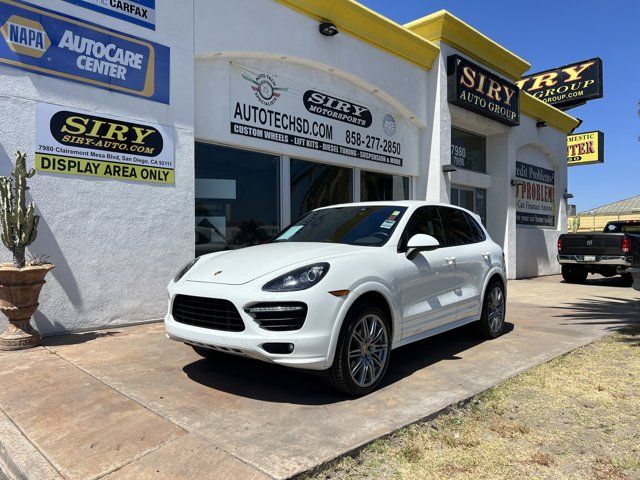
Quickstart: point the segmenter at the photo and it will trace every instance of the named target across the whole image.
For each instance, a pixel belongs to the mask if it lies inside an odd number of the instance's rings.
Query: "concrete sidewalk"
[[[606,335],[623,324],[640,321],[639,292],[619,286],[619,279],[599,279],[580,286],[560,283],[559,276],[509,282],[508,333],[493,341],[478,341],[471,328],[463,328],[394,351],[384,388],[366,397],[352,400],[329,391],[315,376],[233,356],[223,364],[212,364],[201,359],[187,346],[167,340],[160,324],[47,338],[46,346],[28,351],[0,353],[0,461],[9,473],[31,479],[236,479],[286,478],[314,467],[486,389],[522,371]]]

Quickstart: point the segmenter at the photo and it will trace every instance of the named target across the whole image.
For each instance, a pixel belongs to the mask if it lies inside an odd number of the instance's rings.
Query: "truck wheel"
[[[589,273],[583,268],[577,266],[569,265],[562,265],[562,276],[565,282],[570,283],[576,283],[580,284],[585,282]]]
[[[634,283],[632,274],[628,273],[623,273],[621,274],[623,286],[628,287],[632,286],[633,284]]]
[[[347,314],[338,340],[333,364],[331,368],[325,372],[325,379],[331,387],[348,395],[357,396],[365,395],[376,389],[382,381],[389,364],[391,349],[391,339],[390,320],[381,309],[371,303],[363,303],[352,308]]]

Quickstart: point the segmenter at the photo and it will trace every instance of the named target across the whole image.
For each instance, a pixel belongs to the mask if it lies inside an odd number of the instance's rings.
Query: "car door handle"
[[[482,257],[486,260],[490,260],[491,258],[491,253],[489,252],[484,252],[483,254],[482,252]]]
[[[445,260],[448,265],[452,265],[455,264],[456,260],[456,257],[449,257],[445,258]]]

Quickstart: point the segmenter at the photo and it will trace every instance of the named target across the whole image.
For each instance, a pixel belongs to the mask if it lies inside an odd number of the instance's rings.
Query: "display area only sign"
[[[168,47],[151,42],[45,9],[14,0],[0,0],[0,65],[67,80],[163,103],[169,104],[170,52]]]
[[[358,103],[331,93],[317,87],[307,85],[267,72],[232,63],[230,75],[230,128],[232,134],[246,136],[279,143],[397,166],[403,166],[403,152],[402,117],[394,113]]]
[[[523,182],[517,186],[516,211],[516,225],[537,226],[555,228],[555,172],[544,168],[520,162],[516,162],[516,177]]]
[[[591,131],[568,135],[567,140],[567,156],[568,166],[583,165],[597,163],[604,163],[604,133],[600,131]]]
[[[35,157],[36,169],[43,172],[111,178],[115,179],[170,184],[174,184],[174,147],[173,130],[169,127],[157,124],[135,122],[117,117],[106,117],[75,109],[71,109],[49,104],[41,103],[36,106],[36,140]]]
[[[96,11],[117,18],[154,30],[155,30],[155,0],[63,0],[70,3]]]
[[[517,126],[520,122],[520,91],[516,85],[494,74],[459,55],[455,54],[447,57],[448,93],[448,102],[474,112],[509,126]]]

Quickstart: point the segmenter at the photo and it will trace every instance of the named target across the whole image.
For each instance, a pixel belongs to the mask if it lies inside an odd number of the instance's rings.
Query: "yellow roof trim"
[[[341,31],[349,34],[378,48],[393,54],[425,69],[430,70],[433,62],[439,54],[440,48],[428,40],[406,29],[402,26],[352,0],[276,0],[277,2],[313,18],[319,21],[330,21]]]
[[[579,124],[579,120],[531,95],[521,90],[520,107],[522,113],[539,121],[543,121],[552,126],[568,134],[572,132]]]
[[[515,54],[500,45],[466,23],[445,10],[441,10],[432,14],[408,23],[405,27],[428,40],[434,42],[443,41],[484,64],[503,74],[512,80],[519,80],[524,72],[530,68],[530,64]]]

